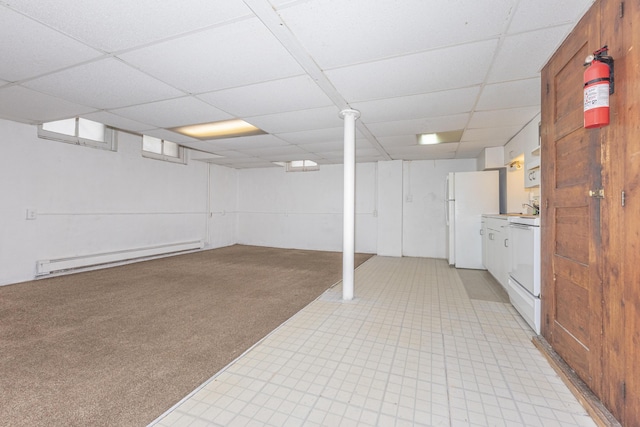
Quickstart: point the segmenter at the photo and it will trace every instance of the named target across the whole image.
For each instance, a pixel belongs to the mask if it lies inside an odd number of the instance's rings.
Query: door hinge
[[[597,189],[593,190],[589,190],[589,196],[593,198],[598,198],[603,199],[604,197],[604,189]]]
[[[619,7],[619,18],[623,18],[624,14],[624,2],[620,2]]]
[[[623,381],[621,385],[621,390],[622,400],[626,400],[626,381]]]
[[[623,189],[621,192],[621,206],[623,207],[625,206],[626,196],[625,192]]]

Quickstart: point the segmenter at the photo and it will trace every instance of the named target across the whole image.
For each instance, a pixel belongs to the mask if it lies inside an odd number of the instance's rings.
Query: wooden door
[[[583,75],[585,58],[600,47],[599,16],[599,8],[594,6],[584,17],[542,71],[542,195],[542,334],[555,350],[576,372],[581,379],[597,394],[601,391],[602,371],[601,361],[602,345],[602,304],[600,212],[600,199],[589,197],[589,191],[601,188],[601,173],[599,131],[583,129]]]

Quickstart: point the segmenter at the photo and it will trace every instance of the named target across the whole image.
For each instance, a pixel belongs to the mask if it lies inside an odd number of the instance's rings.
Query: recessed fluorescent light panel
[[[420,145],[430,145],[444,143],[456,142],[460,142],[464,130],[458,130],[454,131],[442,132],[426,134],[421,134],[417,135],[418,143]]]
[[[188,136],[202,140],[207,140],[264,134],[266,132],[240,119],[234,119],[222,121],[185,126],[168,129],[169,130]]]

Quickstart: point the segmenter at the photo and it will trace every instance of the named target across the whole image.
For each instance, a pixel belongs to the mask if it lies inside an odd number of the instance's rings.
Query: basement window
[[[316,162],[309,160],[298,160],[296,161],[292,161],[286,162],[286,171],[289,172],[319,171],[319,166]]]
[[[104,149],[112,151],[116,151],[115,130],[101,123],[77,117],[74,118],[42,123],[38,127],[38,137],[45,139],[53,140],[96,148]]]
[[[181,146],[177,143],[154,137],[146,135],[143,135],[142,142],[142,155],[145,157],[168,161],[177,163],[186,164],[184,147]]]

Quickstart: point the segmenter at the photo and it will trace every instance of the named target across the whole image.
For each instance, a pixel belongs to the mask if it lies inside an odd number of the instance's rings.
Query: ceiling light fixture
[[[424,134],[418,135],[418,144],[421,145],[429,145],[438,144],[439,142],[437,135],[438,134],[432,133],[428,134]]]
[[[464,130],[457,130],[455,131],[440,132],[436,133],[422,134],[417,135],[418,145],[430,145],[444,143],[456,142],[460,142]]]
[[[192,125],[176,127],[168,130],[202,140],[207,140],[264,134],[267,133],[241,119],[234,119],[215,122]]]

